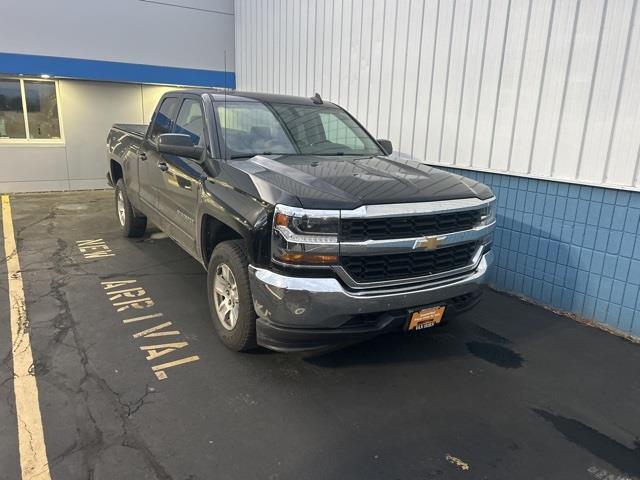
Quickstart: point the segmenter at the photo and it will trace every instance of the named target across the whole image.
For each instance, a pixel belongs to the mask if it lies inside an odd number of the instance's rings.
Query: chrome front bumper
[[[379,313],[431,304],[439,302],[472,292],[485,282],[488,269],[493,262],[493,252],[489,251],[483,255],[475,269],[462,275],[421,284],[400,287],[360,291],[348,291],[336,278],[313,278],[285,276],[266,269],[249,266],[251,286],[255,309],[259,317],[271,323],[290,328],[336,329],[352,317],[358,315]]]

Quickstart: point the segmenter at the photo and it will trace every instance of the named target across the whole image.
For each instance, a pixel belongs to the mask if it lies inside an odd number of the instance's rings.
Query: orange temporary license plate
[[[432,327],[439,324],[442,320],[445,309],[445,306],[436,306],[423,309],[412,313],[409,320],[408,330],[419,330]]]

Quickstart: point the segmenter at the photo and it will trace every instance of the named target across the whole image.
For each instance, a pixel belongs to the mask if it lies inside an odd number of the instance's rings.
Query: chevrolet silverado
[[[350,113],[316,95],[310,98],[202,89],[167,92],[160,100],[149,125],[114,124],[107,137],[108,182],[115,188],[115,206],[120,226],[125,237],[142,237],[150,220],[207,269],[207,291],[212,321],[224,345],[240,352],[260,345],[280,351],[320,350],[357,341],[391,330],[415,331],[435,326],[477,303],[492,259],[492,232],[495,222],[495,198],[488,186],[416,161],[393,157],[391,141],[375,139]]]

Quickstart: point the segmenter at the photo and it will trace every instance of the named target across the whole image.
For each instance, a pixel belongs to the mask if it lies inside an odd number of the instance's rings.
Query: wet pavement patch
[[[503,368],[520,368],[523,363],[523,359],[521,355],[503,345],[491,343],[475,341],[466,342],[466,346],[469,352],[481,359]]]

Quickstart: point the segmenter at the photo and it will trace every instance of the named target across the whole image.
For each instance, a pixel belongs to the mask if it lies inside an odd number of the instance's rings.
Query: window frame
[[[173,92],[169,92],[159,99],[146,132],[145,140],[156,149],[156,144],[157,136],[152,138],[154,125],[155,125],[156,119],[165,101],[172,99],[176,99],[176,107],[171,117],[172,126],[169,132],[163,132],[166,133],[172,133],[175,127],[175,124],[179,110],[181,106],[181,102],[182,96]]]
[[[63,118],[60,99],[60,90],[58,80],[47,79],[27,77],[22,77],[0,76],[0,80],[18,80],[19,82],[26,138],[12,138],[0,137],[0,145],[8,145],[17,146],[24,145],[28,146],[41,145],[65,145],[65,140]],[[32,81],[53,83],[56,95],[56,102],[60,132],[60,138],[45,138],[43,139],[29,138],[30,131],[29,127],[26,96],[25,81]]]
[[[202,120],[202,135],[203,147],[206,148],[208,147],[207,135],[207,131],[205,117],[204,106],[201,98],[197,96],[187,95],[183,95],[178,101],[179,103],[176,111],[174,124],[171,133],[177,133],[176,131],[178,124],[178,119],[181,111],[186,101],[192,101],[198,104],[200,109]]]

